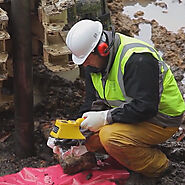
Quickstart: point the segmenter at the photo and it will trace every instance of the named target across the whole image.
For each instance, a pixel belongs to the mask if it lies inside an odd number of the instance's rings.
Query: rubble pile
[[[9,19],[6,11],[1,8],[0,9],[0,112],[4,110],[6,110],[13,106],[13,97],[5,92],[3,88],[3,84],[7,82],[8,77],[12,77],[13,75],[12,69],[11,66],[12,60],[9,55],[8,50],[7,41],[11,40],[10,39],[10,36],[7,30],[8,26],[8,23]]]
[[[64,27],[68,24],[68,20],[67,11],[70,7],[74,5],[74,1],[64,0],[66,1],[56,0],[57,1],[49,0],[41,0],[41,6],[39,6],[38,11],[38,15],[39,19],[42,24],[44,29],[43,38],[43,56],[44,64],[51,70],[55,72],[68,70],[72,70],[74,67],[78,67],[73,64],[68,63],[69,59],[69,54],[71,54],[65,43],[65,42],[67,31],[64,31]]]
[[[1,121],[0,128],[0,167],[1,165],[0,175],[3,175],[18,172],[24,167],[44,167],[49,166],[58,162],[53,155],[52,151],[46,145],[46,139],[51,125],[57,118],[64,119],[74,119],[80,107],[84,100],[85,93],[84,88],[84,83],[83,79],[78,79],[73,82],[60,77],[52,71],[62,70],[64,66],[61,62],[60,67],[54,68],[54,66],[58,66],[58,58],[61,57],[64,64],[67,59],[69,51],[62,51],[61,54],[57,46],[63,47],[64,41],[66,34],[65,29],[65,25],[68,24],[66,17],[66,6],[71,6],[70,1],[61,1],[65,4],[60,5],[60,1],[43,0],[39,8],[39,19],[44,27],[43,48],[44,57],[34,57],[33,69],[34,85],[38,88],[42,89],[41,100],[34,106],[34,120],[35,156],[20,160],[17,159],[14,153],[14,120],[10,116],[10,114]],[[139,30],[139,23],[145,23],[150,24],[152,28],[152,40],[156,48],[163,52],[163,59],[170,65],[182,93],[185,94],[185,88],[181,81],[184,77],[185,51],[185,34],[183,28],[177,33],[170,32],[164,27],[160,25],[154,20],[150,21],[142,18],[143,13],[138,11],[133,20],[124,13],[124,1],[120,0],[108,1],[108,7],[111,12],[111,20],[117,31],[130,36],[138,34]],[[184,178],[185,174],[185,142],[184,137],[180,142],[178,139],[180,133],[179,132],[166,142],[158,146],[166,154],[173,164],[173,169],[172,173],[155,181],[155,185],[159,184],[168,185],[172,185],[176,184],[180,185],[185,184]],[[153,184],[151,179],[144,182],[142,180],[142,185]],[[0,75],[7,74],[0,71]],[[48,132],[45,135],[44,130]],[[137,184],[135,181],[131,184]],[[164,6],[162,4],[158,6]]]

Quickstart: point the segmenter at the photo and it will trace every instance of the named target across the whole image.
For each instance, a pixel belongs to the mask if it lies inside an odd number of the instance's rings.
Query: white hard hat
[[[82,20],[78,22],[70,29],[70,30],[67,35],[66,39],[66,43],[69,49],[71,50],[72,54],[72,58],[74,63],[79,65],[83,64],[86,59],[96,46],[99,41],[103,30],[103,26],[102,25],[99,21],[86,20]]]

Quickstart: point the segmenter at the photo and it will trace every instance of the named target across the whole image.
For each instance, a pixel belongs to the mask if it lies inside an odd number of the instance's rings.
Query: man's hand
[[[49,146],[52,150],[53,148],[53,153],[59,154],[58,155],[62,153],[62,148],[60,148],[60,147],[55,145],[56,139],[56,138],[49,137],[47,142],[47,146]]]
[[[81,128],[88,129],[91,131],[95,132],[99,130],[100,128],[101,127],[107,124],[108,124],[107,119],[107,114],[109,110],[105,110],[107,111],[92,111],[84,113],[82,117],[86,119],[81,123]]]

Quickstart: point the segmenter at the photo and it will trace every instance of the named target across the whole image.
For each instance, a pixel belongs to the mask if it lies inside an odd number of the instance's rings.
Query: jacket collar
[[[120,38],[118,34],[115,34],[115,40],[113,46],[112,48],[111,46],[110,53],[108,58],[107,67],[105,69],[103,77],[106,81],[107,78],[109,73],[115,59],[116,54],[118,50],[119,46],[121,42]],[[112,32],[110,31],[103,31],[107,34],[108,40],[108,44],[110,44],[112,40]]]

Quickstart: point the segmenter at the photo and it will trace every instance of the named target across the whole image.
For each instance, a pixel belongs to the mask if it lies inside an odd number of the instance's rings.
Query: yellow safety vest
[[[103,88],[102,79],[102,73],[91,73],[92,82],[101,99],[106,99],[112,107],[117,107],[124,103],[128,103],[133,99],[127,96],[125,90],[123,80],[124,71],[124,67],[130,56],[134,53],[141,53],[146,52],[150,53],[158,60],[161,73],[160,72],[159,81],[160,86],[159,89],[160,100],[159,107],[159,113],[170,116],[180,116],[185,110],[185,104],[176,82],[172,73],[169,67],[165,63],[159,55],[157,51],[150,45],[143,41],[134,38],[119,34],[121,40],[121,44],[120,44],[114,61],[111,69],[109,73],[106,81],[105,88]]]

